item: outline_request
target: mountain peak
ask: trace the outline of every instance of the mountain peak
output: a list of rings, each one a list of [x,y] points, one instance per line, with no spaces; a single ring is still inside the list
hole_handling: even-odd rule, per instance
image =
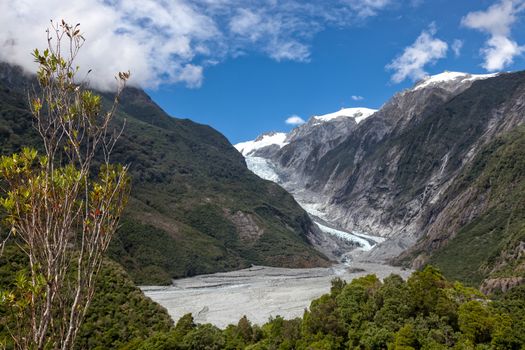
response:
[[[444,71],[442,73],[426,77],[422,80],[418,82],[412,90],[414,91],[437,85],[452,83],[456,83],[461,84],[465,82],[469,82],[477,80],[492,78],[500,73],[486,74],[474,74],[459,72]]]
[[[373,114],[378,110],[363,107],[359,107],[355,108],[343,108],[336,112],[318,116],[311,117],[315,120],[325,122],[333,120],[337,118],[343,117],[352,118],[358,123],[359,123]]]
[[[248,141],[239,143],[233,146],[241,153],[246,156],[256,150],[273,145],[277,145],[280,149],[288,143],[284,141],[286,140],[287,134],[282,132],[271,132],[267,132],[262,134],[252,141]]]

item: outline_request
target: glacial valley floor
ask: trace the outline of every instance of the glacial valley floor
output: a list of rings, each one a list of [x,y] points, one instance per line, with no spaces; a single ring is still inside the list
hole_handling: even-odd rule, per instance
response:
[[[245,314],[251,322],[260,325],[264,323],[271,317],[280,316],[289,319],[302,316],[305,309],[309,307],[312,300],[330,291],[330,281],[334,278],[339,277],[347,281],[351,279],[369,274],[375,274],[381,279],[391,274],[397,274],[406,279],[412,271],[396,267],[381,264],[362,262],[353,262],[348,264],[338,264],[328,268],[293,269],[257,266],[242,270],[224,273],[219,273],[174,280],[173,285],[164,287],[146,286],[141,287],[145,294],[156,302],[165,307],[176,322],[180,317],[187,313],[192,313],[197,323],[210,323],[224,329],[229,324],[235,324]]]

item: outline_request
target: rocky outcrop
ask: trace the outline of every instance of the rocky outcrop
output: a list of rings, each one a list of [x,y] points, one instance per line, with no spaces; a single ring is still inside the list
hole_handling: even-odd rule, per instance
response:
[[[480,288],[480,289],[484,294],[488,295],[498,291],[504,293],[514,287],[521,285],[525,283],[525,278],[521,277],[512,277],[508,278],[492,278],[484,280]]]
[[[245,242],[253,242],[260,238],[264,233],[264,229],[259,226],[253,216],[254,215],[247,214],[239,210],[234,213],[226,212],[227,217],[233,222],[236,228],[238,234],[241,240]]]

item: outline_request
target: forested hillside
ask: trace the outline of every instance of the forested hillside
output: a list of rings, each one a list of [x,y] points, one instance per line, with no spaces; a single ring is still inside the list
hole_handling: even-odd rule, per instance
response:
[[[116,349],[133,340],[145,339],[153,335],[157,332],[166,332],[172,330],[173,322],[165,309],[144,296],[141,290],[135,286],[127,273],[116,263],[106,260],[98,277],[96,293],[78,337],[76,344],[76,349]],[[4,254],[0,258],[0,291],[16,290],[15,284],[19,278],[17,276],[22,272],[27,272],[28,261],[26,256],[14,244],[5,248]],[[1,301],[0,306],[0,349],[3,341],[11,342],[8,331],[10,324],[6,323],[7,317],[7,312],[16,312],[16,309],[8,309]]]
[[[170,278],[242,268],[255,264],[296,267],[322,266],[328,264],[327,260],[310,245],[307,237],[313,229],[310,219],[290,195],[276,184],[260,179],[247,169],[243,158],[220,133],[207,126],[169,117],[141,90],[129,88],[123,94],[115,127],[119,128],[126,121],[124,132],[114,151],[113,161],[129,165],[133,183],[131,197],[117,237],[113,241],[110,254],[111,258],[123,265],[137,283],[148,284],[170,283]],[[18,69],[2,63],[0,70],[0,154],[9,154],[25,145],[39,146],[39,139],[32,127],[31,117],[27,109],[27,93],[33,82]],[[104,103],[109,105],[112,94],[104,94]]]

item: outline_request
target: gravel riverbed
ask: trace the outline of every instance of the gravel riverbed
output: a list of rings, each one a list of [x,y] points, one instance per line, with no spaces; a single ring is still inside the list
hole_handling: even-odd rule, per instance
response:
[[[409,277],[410,271],[399,268],[381,264],[361,262],[353,262],[349,264],[340,264],[327,268],[294,269],[257,266],[242,270],[224,273],[219,273],[174,280],[173,285],[164,287],[152,286],[145,286],[141,287],[145,294],[153,300],[166,308],[171,316],[176,321],[186,313],[192,313],[197,323],[210,323],[224,329],[229,324],[235,324],[245,314],[252,323],[263,324],[271,317],[279,315],[287,319],[300,317],[312,300],[330,291],[330,281],[336,277],[349,281],[354,278],[370,274],[376,274],[380,279],[392,274],[398,274],[405,278]]]

